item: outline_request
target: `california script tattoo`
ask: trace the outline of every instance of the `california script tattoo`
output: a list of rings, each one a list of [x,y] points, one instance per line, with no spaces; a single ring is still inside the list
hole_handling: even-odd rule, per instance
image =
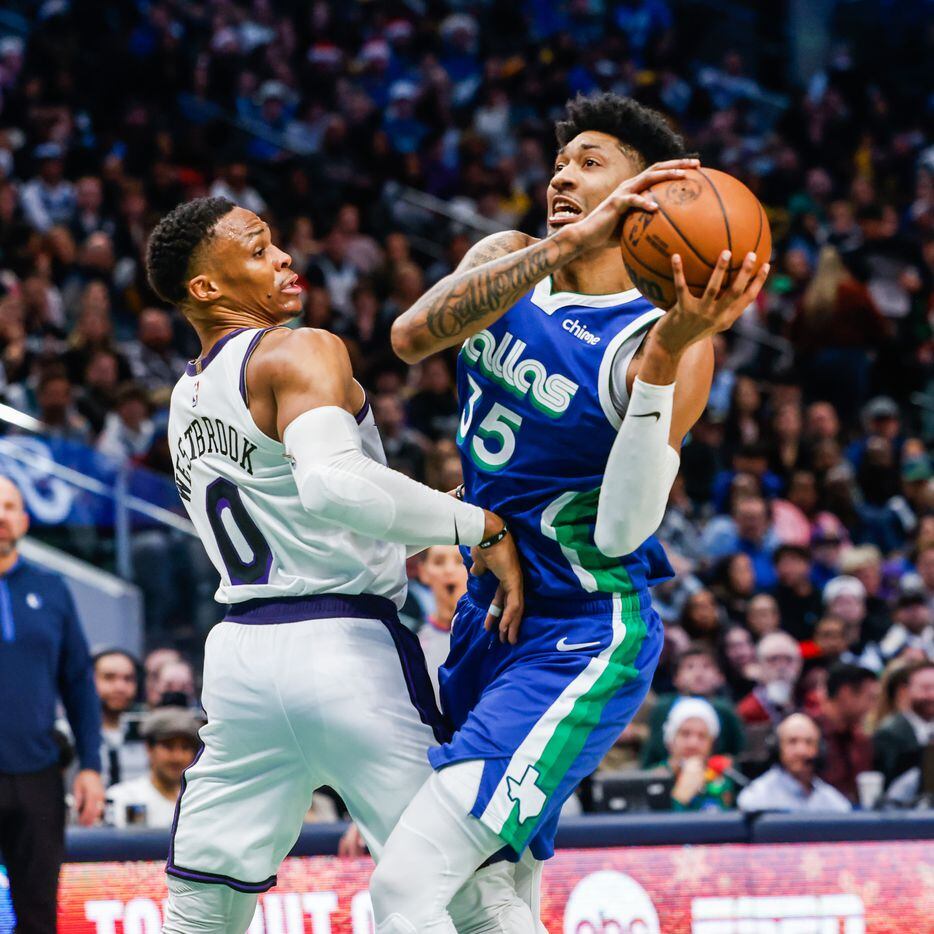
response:
[[[455,275],[435,286],[413,308],[423,305],[426,327],[435,338],[451,342],[478,320],[506,309],[534,285],[552,272],[566,264],[575,251],[571,246],[552,237],[502,257],[503,244],[493,244],[479,251],[470,259],[479,266]]]

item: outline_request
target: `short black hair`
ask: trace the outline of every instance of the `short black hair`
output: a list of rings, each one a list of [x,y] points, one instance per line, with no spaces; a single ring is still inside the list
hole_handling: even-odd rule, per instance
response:
[[[182,303],[187,294],[187,284],[191,262],[195,253],[204,241],[210,238],[219,219],[236,206],[229,199],[217,197],[204,197],[180,204],[161,219],[150,235],[147,249],[146,264],[148,279],[153,289],[162,300],[175,305]]]
[[[692,642],[681,652],[677,655],[674,666],[676,674],[679,671],[683,663],[692,658],[700,657],[704,657],[710,660],[715,667],[719,667],[719,663],[715,651],[710,647],[700,642]]]
[[[134,674],[138,677],[140,666],[140,662],[132,653],[125,649],[118,647],[108,647],[95,653],[92,658],[92,667],[96,668],[98,662],[105,658],[113,656],[121,656],[127,659],[134,667]]]
[[[686,153],[684,141],[671,127],[663,114],[632,99],[608,92],[589,95],[580,94],[567,102],[565,119],[556,122],[555,129],[559,146],[563,148],[580,133],[588,131],[602,132],[617,138],[623,147],[636,153],[646,166],[656,162],[684,157]]]
[[[826,689],[827,695],[831,699],[837,697],[841,689],[848,686],[853,690],[859,690],[867,681],[877,681],[877,676],[870,670],[858,665],[838,663],[832,666],[828,672]]]

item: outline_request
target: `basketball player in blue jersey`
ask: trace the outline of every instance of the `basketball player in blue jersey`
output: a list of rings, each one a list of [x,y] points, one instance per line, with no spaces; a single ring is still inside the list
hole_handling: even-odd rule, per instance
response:
[[[376,424],[340,339],[321,330],[281,327],[301,311],[301,290],[289,256],[272,243],[269,227],[256,215],[218,197],[184,203],[162,219],[149,240],[146,271],[158,295],[181,309],[201,339],[202,354],[188,365],[172,392],[168,433],[178,491],[221,580],[216,596],[227,610],[206,641],[202,700],[208,721],[200,734],[204,746],[185,774],[170,838],[165,934],[243,934],[251,924],[258,895],[275,885],[278,866],[294,844],[316,788],[327,783],[341,794],[376,859],[401,812],[431,773],[426,750],[444,736],[418,640],[400,625],[396,612],[405,598],[405,545],[478,543],[509,592],[503,639],[514,639],[521,612],[521,571],[512,538],[497,515],[424,486],[388,468]],[[511,931],[532,918],[505,868],[493,864],[471,878],[450,904],[459,929],[477,934]]]
[[[474,246],[456,271],[438,283],[394,323],[392,344],[408,363],[459,344],[458,376],[461,416],[457,438],[464,470],[464,499],[505,516],[525,562],[526,610],[518,645],[498,643],[483,627],[488,612],[497,613],[501,597],[492,574],[472,575],[454,619],[451,652],[440,674],[442,700],[457,730],[452,740],[429,753],[435,771],[396,825],[370,885],[379,934],[455,931],[443,906],[471,871],[491,858],[550,857],[561,804],[593,770],[639,708],[649,687],[663,642],[662,623],[651,607],[649,588],[674,574],[660,544],[653,538],[677,472],[681,441],[705,408],[713,371],[712,335],[728,328],[757,296],[769,272],[766,264],[753,278],[754,255],[746,256],[733,284],[723,290],[730,254],[721,255],[701,298],[689,294],[679,257],[671,258],[678,302],[664,314],[632,288],[618,246],[620,219],[628,209],[655,210],[642,191],[695,165],[661,115],[625,98],[602,95],[573,101],[557,128],[559,147],[548,192],[548,236],[541,241],[514,230],[491,236]],[[540,865],[525,858],[514,871],[524,898],[535,888]],[[483,571],[483,557],[473,550],[474,571]]]

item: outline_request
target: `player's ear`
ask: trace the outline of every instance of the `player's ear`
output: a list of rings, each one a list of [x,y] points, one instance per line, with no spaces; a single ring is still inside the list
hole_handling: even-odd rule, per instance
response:
[[[188,291],[191,297],[197,302],[208,303],[217,299],[220,295],[220,290],[215,282],[208,276],[201,274],[188,281]]]

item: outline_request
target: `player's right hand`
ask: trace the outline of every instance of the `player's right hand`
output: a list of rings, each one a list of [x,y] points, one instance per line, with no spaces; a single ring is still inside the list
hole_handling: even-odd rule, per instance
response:
[[[699,160],[684,158],[656,163],[623,182],[586,217],[563,228],[560,234],[574,241],[583,252],[618,241],[620,224],[625,213],[634,209],[654,212],[658,207],[653,200],[642,193],[655,184],[683,177],[685,170],[697,168],[700,164]]]

